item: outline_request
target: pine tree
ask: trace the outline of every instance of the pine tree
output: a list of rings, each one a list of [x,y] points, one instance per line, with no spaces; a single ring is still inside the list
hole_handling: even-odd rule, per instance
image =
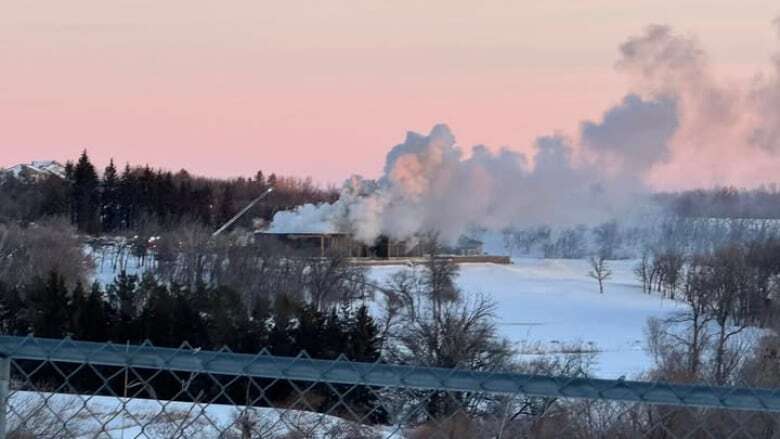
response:
[[[323,343],[327,349],[325,354],[325,358],[333,359],[344,353],[347,349],[348,339],[348,333],[343,320],[336,307],[332,307],[329,312],[325,320],[322,338]]]
[[[212,344],[216,348],[227,346],[235,350],[240,350],[241,346],[240,342],[249,326],[249,316],[241,296],[236,290],[226,287],[217,287],[209,291],[209,317],[207,323]]]
[[[217,210],[217,218],[216,223],[220,225],[224,224],[231,219],[236,213],[233,185],[228,183],[229,184],[225,184],[219,200],[219,204]]]
[[[210,347],[207,326],[200,312],[194,305],[193,297],[190,291],[186,290],[172,293],[174,300],[174,314],[175,318],[172,319],[172,333],[176,335],[179,339],[179,343],[186,341],[195,347]],[[241,336],[243,333],[237,335]]]
[[[348,336],[349,344],[349,351],[346,353],[351,360],[362,362],[374,362],[378,360],[380,356],[381,346],[381,339],[379,335],[379,329],[376,323],[370,315],[366,305],[361,305],[351,318]]]
[[[204,185],[193,190],[191,197],[193,208],[191,213],[195,219],[205,226],[213,226],[214,224],[212,212],[213,208],[212,195],[211,189],[208,185]]]
[[[105,297],[98,283],[94,283],[89,294],[80,301],[80,308],[73,313],[76,318],[76,324],[73,329],[74,335],[78,340],[95,341],[106,341],[110,340],[109,327]],[[78,297],[75,292],[72,297]]]
[[[33,334],[39,337],[52,338],[61,338],[70,331],[70,325],[68,291],[63,277],[53,271],[45,282],[41,281],[34,282],[28,294],[29,299],[28,310],[30,317],[29,321]]]
[[[242,345],[243,351],[249,353],[256,353],[268,346],[269,327],[269,323],[271,316],[271,310],[270,303],[267,299],[260,297],[256,297],[250,311],[249,329],[246,335],[246,339]]]
[[[116,168],[112,158],[109,164],[105,169],[102,180],[101,201],[101,216],[103,231],[108,232],[116,231],[119,227],[120,221],[120,204],[119,200],[120,192],[120,183]]]
[[[266,186],[266,180],[264,175],[262,171],[258,170],[255,176],[254,181],[259,191],[265,190]]]
[[[297,313],[298,324],[293,333],[293,338],[298,350],[304,351],[313,358],[322,358],[327,348],[321,340],[325,325],[325,317],[312,305],[303,305]]]
[[[174,206],[174,214],[178,222],[185,218],[192,216],[195,211],[193,196],[193,191],[191,182],[188,176],[180,179],[176,193],[177,200]]]
[[[141,214],[147,216],[156,214],[158,202],[157,200],[158,196],[154,183],[155,179],[155,175],[151,168],[147,165],[142,169],[138,178],[138,183],[139,189],[137,193],[140,195],[139,210]]]
[[[94,167],[90,161],[85,149],[81,155],[77,163],[72,170],[68,172],[71,186],[71,216],[74,223],[80,231],[92,234],[96,234],[100,232],[100,205],[99,180]]]
[[[379,328],[369,313],[367,306],[363,304],[355,312],[350,314],[347,339],[348,350],[344,353],[350,360],[360,362],[379,362],[381,349],[381,339],[379,335]],[[373,422],[380,423],[387,421],[387,412],[378,400],[377,395],[365,387],[359,387],[348,393],[349,405],[355,412],[365,416]]]
[[[25,317],[27,307],[21,297],[19,290],[15,288],[6,287],[3,283],[0,283],[0,330],[3,334],[10,335],[24,335],[29,334],[30,330]]]
[[[300,352],[294,345],[294,340],[293,336],[294,326],[292,318],[298,305],[286,295],[280,295],[274,302],[273,316],[271,329],[269,333],[269,349],[274,355],[285,356],[294,356]]]
[[[157,187],[158,194],[157,201],[158,199],[157,211],[158,221],[162,224],[168,224],[171,220],[175,218],[177,209],[176,204],[182,202],[176,198],[176,186],[171,172],[162,172],[158,174]]]
[[[118,214],[121,228],[130,229],[135,226],[136,212],[135,214],[136,205],[135,201],[136,195],[135,179],[132,170],[127,163],[119,181],[118,206]]]
[[[158,346],[171,347],[177,347],[181,344],[184,334],[176,334],[174,331],[174,321],[179,317],[175,315],[176,307],[176,303],[167,286],[154,283],[141,288],[145,290],[146,302],[140,315],[138,324],[143,328],[143,338],[149,340],[154,344]]]
[[[134,275],[128,275],[123,269],[117,277],[113,284],[108,286],[107,291],[109,301],[118,320],[114,326],[114,332],[112,338],[119,342],[131,341],[140,338],[136,330],[137,308],[138,298],[137,300],[138,290],[137,286],[138,278]]]
[[[37,213],[36,217],[30,219],[34,221],[41,217],[49,217],[64,216],[69,213],[70,205],[68,186],[59,176],[49,176],[36,185],[41,194],[40,210]]]
[[[79,340],[83,334],[83,314],[86,307],[87,295],[84,290],[82,282],[78,282],[70,294],[70,297],[68,303],[68,314],[70,319],[69,324],[69,335],[73,336]]]

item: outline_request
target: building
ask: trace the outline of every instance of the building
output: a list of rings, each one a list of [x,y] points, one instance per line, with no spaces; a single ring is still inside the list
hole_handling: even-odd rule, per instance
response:
[[[378,238],[373,244],[367,244],[356,240],[350,235],[346,233],[284,233],[256,232],[254,236],[255,245],[278,247],[282,251],[293,252],[298,255],[312,257],[324,257],[330,255],[336,255],[353,258],[375,258],[379,259],[409,257],[422,257],[424,254],[422,245],[411,245],[406,241],[393,240],[383,236]]]
[[[365,245],[355,241],[348,234],[340,233],[282,233],[256,232],[254,236],[255,245],[278,248],[282,251],[293,252],[298,255],[312,257],[323,257],[327,255],[338,255],[348,257],[369,257],[369,249]]]
[[[346,233],[274,233],[261,231],[255,233],[255,245],[278,247],[282,251],[289,251],[301,256],[314,257],[324,257],[330,255],[336,255],[353,258],[381,259],[398,258],[412,258],[425,256],[429,247],[423,242],[413,243],[409,241],[391,239],[385,236],[381,236],[371,245],[356,240],[350,235]],[[443,255],[472,256],[483,255],[482,242],[474,239],[462,237],[455,246],[439,248],[439,253]]]

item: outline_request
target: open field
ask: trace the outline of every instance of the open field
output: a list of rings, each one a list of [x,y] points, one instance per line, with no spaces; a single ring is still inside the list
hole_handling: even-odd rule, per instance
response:
[[[609,265],[615,274],[605,283],[605,294],[600,295],[596,281],[588,276],[589,264],[583,260],[515,258],[512,265],[482,264],[462,264],[458,283],[466,294],[479,292],[489,295],[497,303],[496,314],[500,333],[511,340],[522,355],[569,353],[575,350],[595,354],[594,374],[601,377],[635,376],[647,370],[651,360],[645,350],[645,326],[648,318],[665,316],[682,309],[680,304],[652,295],[643,294],[632,272],[636,260],[612,261]],[[371,275],[380,282],[404,267],[372,267]]]

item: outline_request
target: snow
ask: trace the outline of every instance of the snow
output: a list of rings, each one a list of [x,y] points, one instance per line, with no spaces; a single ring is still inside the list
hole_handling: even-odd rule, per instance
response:
[[[216,437],[229,431],[238,437],[240,433],[239,418],[245,406],[166,401],[100,396],[47,393],[42,392],[18,391],[10,395],[9,431],[13,432],[22,423],[20,416],[25,418],[23,428],[41,437],[63,433],[76,438],[134,438],[138,437],[159,438],[175,437],[204,438]],[[262,407],[248,409],[248,417],[251,421],[253,432],[261,437],[288,437],[297,433],[313,439],[333,437],[333,433],[351,428],[366,429],[382,437],[400,437],[395,427],[362,427],[334,416],[297,410]]]
[[[117,276],[123,271],[130,275],[136,275],[140,278],[144,273],[152,271],[155,265],[154,256],[149,256],[143,258],[133,254],[131,246],[123,240],[119,239],[108,245],[84,245],[84,252],[91,258],[94,264],[94,269],[91,280],[96,281],[103,286],[109,285],[115,281]]]
[[[51,160],[40,160],[38,161],[33,161],[30,163],[21,163],[1,171],[12,175],[18,179],[21,175],[39,176],[48,175],[54,175],[63,178],[65,177],[65,167],[58,162]]]
[[[482,264],[462,264],[458,283],[465,294],[482,293],[495,300],[499,332],[512,342],[522,356],[552,355],[575,350],[595,351],[595,362],[592,374],[602,378],[635,377],[648,370],[651,364],[651,359],[645,348],[645,329],[647,320],[652,317],[662,318],[683,309],[683,305],[655,295],[644,294],[632,271],[637,261],[629,260],[608,262],[614,276],[605,282],[605,294],[600,294],[596,281],[587,275],[590,268],[586,260],[515,258],[512,265]],[[402,267],[384,266],[372,268],[371,275],[377,281],[384,281]]]

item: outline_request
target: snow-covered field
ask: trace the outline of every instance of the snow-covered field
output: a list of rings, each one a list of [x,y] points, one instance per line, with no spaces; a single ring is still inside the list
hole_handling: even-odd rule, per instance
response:
[[[512,341],[523,356],[568,352],[574,348],[595,351],[595,362],[592,373],[598,377],[613,378],[622,376],[635,377],[648,369],[651,359],[645,349],[645,329],[648,318],[665,316],[680,310],[682,305],[653,295],[644,294],[632,271],[637,261],[611,261],[609,265],[614,275],[605,283],[605,294],[600,294],[596,281],[587,275],[590,268],[586,260],[515,258],[512,265],[480,264],[462,264],[458,283],[466,294],[479,292],[491,296],[497,305],[496,310],[500,333]],[[402,267],[372,267],[371,276],[381,283]]]

